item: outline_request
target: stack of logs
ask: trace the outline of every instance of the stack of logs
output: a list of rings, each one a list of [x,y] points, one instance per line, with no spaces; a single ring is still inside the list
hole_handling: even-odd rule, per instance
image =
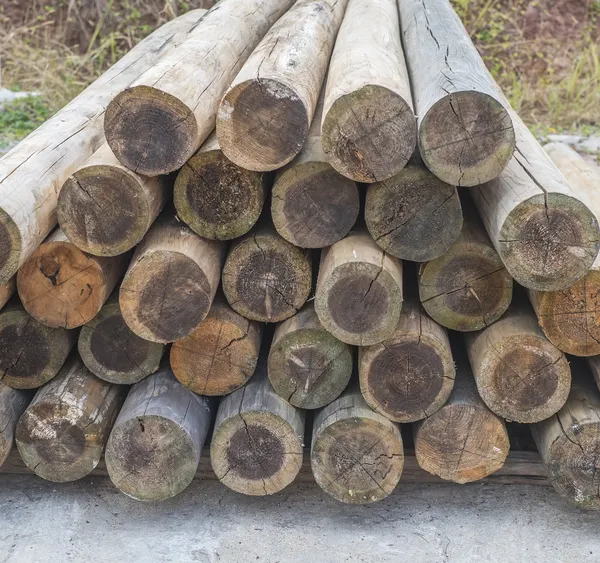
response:
[[[124,493],[142,501],[170,498],[189,486],[209,443],[211,468],[226,487],[250,495],[272,495],[293,482],[302,466],[305,442],[310,448],[310,464],[317,484],[341,502],[368,503],[389,496],[402,477],[405,435],[422,470],[459,484],[481,479],[502,468],[510,449],[506,421],[528,424],[554,487],[577,504],[599,508],[600,396],[591,375],[600,383],[600,227],[600,173],[566,146],[541,147],[500,92],[447,0],[221,0],[209,12],[193,11],[159,28],[38,130],[0,160],[0,281],[2,288],[0,327],[0,461],[6,460],[14,440],[24,463],[40,477],[59,482],[89,475],[104,457],[110,479]],[[570,362],[564,353],[588,357],[592,374]]]

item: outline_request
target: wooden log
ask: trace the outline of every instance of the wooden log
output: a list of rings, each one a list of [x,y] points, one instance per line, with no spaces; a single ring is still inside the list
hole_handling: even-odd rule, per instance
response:
[[[443,406],[450,395],[454,384],[455,368],[447,332],[444,328],[427,316],[416,299],[409,299],[404,302],[399,322],[391,337],[380,343],[359,349],[359,375],[361,391],[368,405],[376,411],[392,421],[405,423],[418,421],[431,415]]]
[[[183,166],[203,143],[214,128],[218,105],[226,90],[250,54],[271,26],[292,4],[293,0],[224,0],[214,6],[190,29],[185,42],[162,58],[128,88],[119,93],[107,107],[104,124],[106,138],[111,148],[121,163],[140,174],[151,176],[173,172]]]
[[[71,329],[84,325],[96,316],[126,270],[129,255],[106,257],[93,256],[82,251],[69,241],[63,231],[59,227],[35,251],[19,271],[17,277],[17,289],[25,310],[38,321],[50,327]]]
[[[247,384],[221,400],[218,411],[210,451],[212,468],[221,482],[234,491],[249,495],[263,496],[279,492],[293,481],[301,468],[305,418],[304,412],[292,406],[275,393],[268,379],[264,360],[260,360],[257,372]]]
[[[571,373],[568,362],[563,353],[550,342],[539,327],[534,312],[525,299],[517,299],[501,319],[482,330],[465,336],[466,347],[479,394],[488,407],[496,414],[509,421],[532,423],[548,418],[557,412],[565,403],[571,386]]]
[[[137,248],[121,285],[119,301],[122,315],[129,328],[140,337],[153,342],[167,343],[183,338],[192,332],[207,315],[216,292],[224,259],[225,248],[222,243],[201,238],[168,212],[157,220]]]
[[[578,373],[574,372],[573,385],[567,401],[561,410],[554,416],[531,426],[531,431],[541,457],[548,470],[550,483],[561,496],[580,508],[600,509],[600,495],[598,485],[598,475],[600,471],[600,398],[598,391],[587,377],[587,373]]]
[[[435,176],[420,162],[412,161],[408,166],[391,178],[370,185],[366,193],[365,210],[365,221],[369,232],[378,245],[388,253],[399,258],[412,261],[423,262],[437,258],[447,253],[460,234],[463,222],[461,204],[456,187],[443,182]]]
[[[15,431],[18,421],[30,402],[31,398],[30,394],[24,391],[14,389],[0,382],[0,466],[2,466],[9,456],[14,443],[14,439]]]
[[[390,337],[399,321],[403,295],[402,288],[402,265],[399,260],[388,255],[378,247],[368,233],[358,230],[322,252],[315,297],[315,309],[322,324],[328,331],[341,341],[349,344],[363,346],[375,344]]]
[[[228,240],[243,236],[255,225],[262,211],[267,192],[266,176],[261,173],[243,169],[226,158],[221,150],[214,132],[196,153],[184,165],[176,178],[173,196],[175,207],[179,216],[194,232],[209,239]]]
[[[102,308],[96,317],[81,328],[78,340],[78,352],[86,367],[96,376],[111,383],[130,385],[136,383],[158,370],[164,351],[164,345],[142,339],[129,329],[120,311],[118,290],[115,290],[110,298]]]
[[[203,446],[212,421],[213,405],[208,399],[198,396],[176,381],[168,367],[164,366],[157,372],[132,387],[115,423],[106,447],[105,459],[109,477],[118,489],[134,499],[146,501],[163,500],[177,495],[190,484],[197,470]]]
[[[217,135],[224,154],[238,165],[249,170],[268,171],[277,169],[292,161],[305,144],[337,33],[345,11],[347,0],[298,0],[290,10],[276,22],[248,59],[231,84],[220,104],[217,119]]]
[[[450,329],[462,331],[470,331],[479,330],[493,323],[504,314],[512,299],[513,281],[489,239],[471,201],[467,198],[461,198],[464,217],[461,233],[445,255],[420,265],[418,273],[419,297],[427,313],[437,322]]]
[[[462,23],[447,0],[405,0],[398,2],[403,39],[418,122],[418,138],[420,152],[427,167],[443,181],[456,186],[474,186],[496,178],[509,162],[515,148],[515,132],[504,100]]]
[[[33,389],[41,386],[56,376],[75,345],[77,338],[77,331],[69,330],[62,328],[51,328],[37,321],[27,313],[17,299],[13,299],[3,310],[0,314],[0,378],[4,384],[16,389]]]
[[[172,182],[168,177],[157,177],[151,178],[139,175],[125,167],[114,156],[106,142],[79,168],[70,176],[62,187],[58,198],[57,211],[59,225],[69,240],[83,251],[99,256],[114,256],[125,253],[139,243],[171,196]]]
[[[338,34],[329,67],[322,127],[323,148],[334,168],[343,175],[358,182],[369,183],[383,181],[400,172],[413,153],[416,145],[417,130],[407,69],[401,44],[397,0],[351,0]]]
[[[95,377],[76,356],[72,356],[65,364],[56,378],[40,388],[19,421],[16,430],[16,442],[20,455],[29,468],[42,478],[56,482],[74,481],[88,475],[99,462],[113,424],[125,397],[125,387],[110,384]]]
[[[10,299],[16,290],[16,276],[13,276],[10,280],[0,286],[0,311]]]
[[[417,422],[413,425],[416,459],[422,469],[446,480],[463,483],[479,480],[495,472],[503,466],[509,451],[509,439],[504,421],[490,410],[480,398],[465,352],[460,342],[461,348],[453,345],[453,352],[456,363],[456,376],[453,390],[446,404],[439,410],[424,420]]]
[[[600,356],[592,356],[586,358],[588,366],[600,391]]]
[[[341,396],[317,413],[314,420],[311,449],[311,467],[316,482],[323,490],[336,499],[345,503],[360,504],[375,502],[388,496],[398,484],[403,470],[404,458],[403,444],[399,426],[369,408],[357,385],[352,384]]]
[[[222,280],[224,293],[231,307],[237,312],[248,319],[263,322],[279,322],[294,315],[304,304],[309,296],[312,283],[312,266],[309,253],[296,247],[279,236],[270,225],[264,224],[243,237],[234,242],[230,248],[223,271]]]
[[[129,85],[183,39],[189,30],[204,14],[205,10],[195,10],[162,26],[142,41],[78,96],[3,157],[0,161],[0,285],[9,280],[57,225],[56,209],[59,190],[70,174],[85,162],[104,142],[102,118],[107,104],[115,94]]]
[[[253,374],[256,368],[262,337],[262,328],[260,324],[242,317],[229,306],[223,296],[218,294],[213,303],[208,315],[190,335],[173,343],[170,353],[171,367],[177,380],[197,394],[212,396],[226,395],[243,386]]]
[[[353,364],[353,352],[350,346],[338,340],[324,329],[318,318],[312,303],[308,303],[295,315],[277,326],[270,349],[268,360],[268,377],[275,391],[294,406],[305,409],[314,409],[324,407],[338,397],[346,387],[352,374]]]

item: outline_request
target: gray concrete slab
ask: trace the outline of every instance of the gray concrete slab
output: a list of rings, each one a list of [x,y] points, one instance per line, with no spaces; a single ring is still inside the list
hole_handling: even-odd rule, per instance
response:
[[[582,512],[566,505],[550,488],[538,486],[459,485],[400,485],[392,496],[376,505],[347,506],[330,499],[314,485],[294,485],[270,498],[251,498],[230,491],[216,482],[196,482],[178,497],[162,503],[144,504],[130,499],[118,492],[106,478],[91,478],[59,486],[31,476],[4,475],[0,477],[0,562],[34,563],[82,561],[129,563],[180,562],[286,563],[375,562],[443,563],[447,562],[526,563],[548,562],[581,563],[600,561],[600,513]]]

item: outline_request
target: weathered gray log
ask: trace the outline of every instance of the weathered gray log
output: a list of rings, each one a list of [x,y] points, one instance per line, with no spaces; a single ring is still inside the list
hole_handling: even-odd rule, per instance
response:
[[[8,457],[14,444],[14,439],[15,431],[18,421],[28,405],[31,399],[31,395],[27,392],[14,389],[0,382],[0,466],[2,466]]]

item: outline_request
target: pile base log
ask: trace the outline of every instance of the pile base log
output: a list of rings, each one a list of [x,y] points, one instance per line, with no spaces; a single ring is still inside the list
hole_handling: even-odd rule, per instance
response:
[[[15,431],[18,421],[28,405],[31,399],[28,393],[14,389],[0,382],[0,467],[4,464],[8,457],[14,444],[14,439]]]

